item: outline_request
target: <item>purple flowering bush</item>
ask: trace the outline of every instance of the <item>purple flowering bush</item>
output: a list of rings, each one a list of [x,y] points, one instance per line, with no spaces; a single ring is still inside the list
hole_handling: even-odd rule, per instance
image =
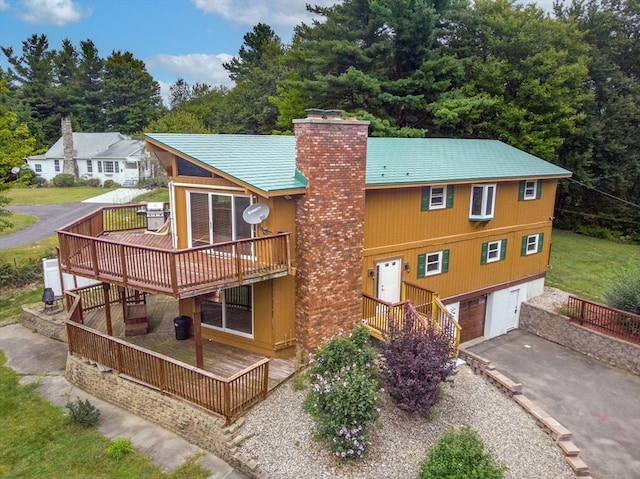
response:
[[[385,386],[398,408],[412,413],[416,412],[426,414],[439,398],[440,385],[455,369],[450,357],[450,345],[448,336],[429,323],[424,327],[416,327],[419,320],[419,312],[409,304],[401,321],[390,319],[390,332],[387,339],[380,347],[384,359],[382,369]]]
[[[368,426],[378,417],[379,411],[376,405],[379,393],[378,370],[375,364],[376,353],[369,341],[369,331],[363,326],[359,324],[349,336],[339,335],[329,340],[318,350],[309,367],[310,390],[304,404],[304,408],[315,420],[315,431],[317,439],[326,441],[332,452],[339,458],[350,459],[361,457],[370,443]]]

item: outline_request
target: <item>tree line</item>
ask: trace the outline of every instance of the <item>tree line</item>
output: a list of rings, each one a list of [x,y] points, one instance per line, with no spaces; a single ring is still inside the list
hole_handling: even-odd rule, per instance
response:
[[[126,133],[152,131],[237,133],[246,134],[291,134],[291,119],[304,117],[306,108],[344,109],[349,115],[371,121],[371,136],[486,138],[498,139],[571,170],[574,179],[560,182],[555,225],[572,229],[619,232],[640,241],[640,134],[640,6],[636,0],[576,0],[556,3],[551,15],[532,5],[521,5],[512,0],[344,0],[332,7],[307,6],[319,20],[296,26],[291,44],[284,44],[270,26],[260,23],[247,33],[236,57],[224,65],[235,85],[231,88],[178,81],[170,87],[170,109],[161,104],[158,85],[131,53],[114,52],[103,61],[89,39],[77,49],[66,40],[60,50],[50,50],[45,35],[35,35],[24,41],[22,55],[17,56],[11,48],[1,48],[11,66],[7,72],[0,71],[0,89],[4,78],[8,91],[1,96],[0,107],[15,115],[15,124],[26,124],[40,149],[59,138],[59,117],[66,115],[72,119],[74,131],[119,131]]]

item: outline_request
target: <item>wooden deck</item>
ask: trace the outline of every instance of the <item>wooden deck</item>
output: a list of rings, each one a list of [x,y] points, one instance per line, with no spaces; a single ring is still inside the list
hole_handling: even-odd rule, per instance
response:
[[[148,295],[147,305],[148,333],[141,335],[125,337],[125,328],[120,305],[112,305],[112,322],[113,336],[193,366],[196,366],[195,340],[191,338],[187,340],[175,340],[175,334],[173,320],[178,314],[178,301],[171,298],[162,296]],[[222,377],[230,377],[265,358],[264,356],[212,341],[203,341],[204,363],[204,369]],[[272,390],[296,372],[294,359],[289,360],[270,357],[268,389]],[[103,309],[86,313],[84,324],[89,327],[106,334],[106,321]]]

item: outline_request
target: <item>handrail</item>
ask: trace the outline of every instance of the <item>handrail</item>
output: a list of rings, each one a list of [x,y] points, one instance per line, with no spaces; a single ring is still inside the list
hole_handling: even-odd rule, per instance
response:
[[[618,338],[628,340],[636,343],[640,343],[640,315],[607,306],[603,304],[587,300],[571,295],[568,297],[567,314],[571,319],[595,328]]]

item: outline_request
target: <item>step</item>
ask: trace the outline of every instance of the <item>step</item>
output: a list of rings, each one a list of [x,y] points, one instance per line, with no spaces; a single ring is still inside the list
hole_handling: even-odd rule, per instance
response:
[[[590,475],[589,469],[587,465],[580,457],[576,456],[567,456],[566,459],[568,463],[577,476],[581,477],[585,477]]]
[[[567,439],[562,440],[558,441],[558,445],[566,456],[577,456],[580,450],[571,440]]]

